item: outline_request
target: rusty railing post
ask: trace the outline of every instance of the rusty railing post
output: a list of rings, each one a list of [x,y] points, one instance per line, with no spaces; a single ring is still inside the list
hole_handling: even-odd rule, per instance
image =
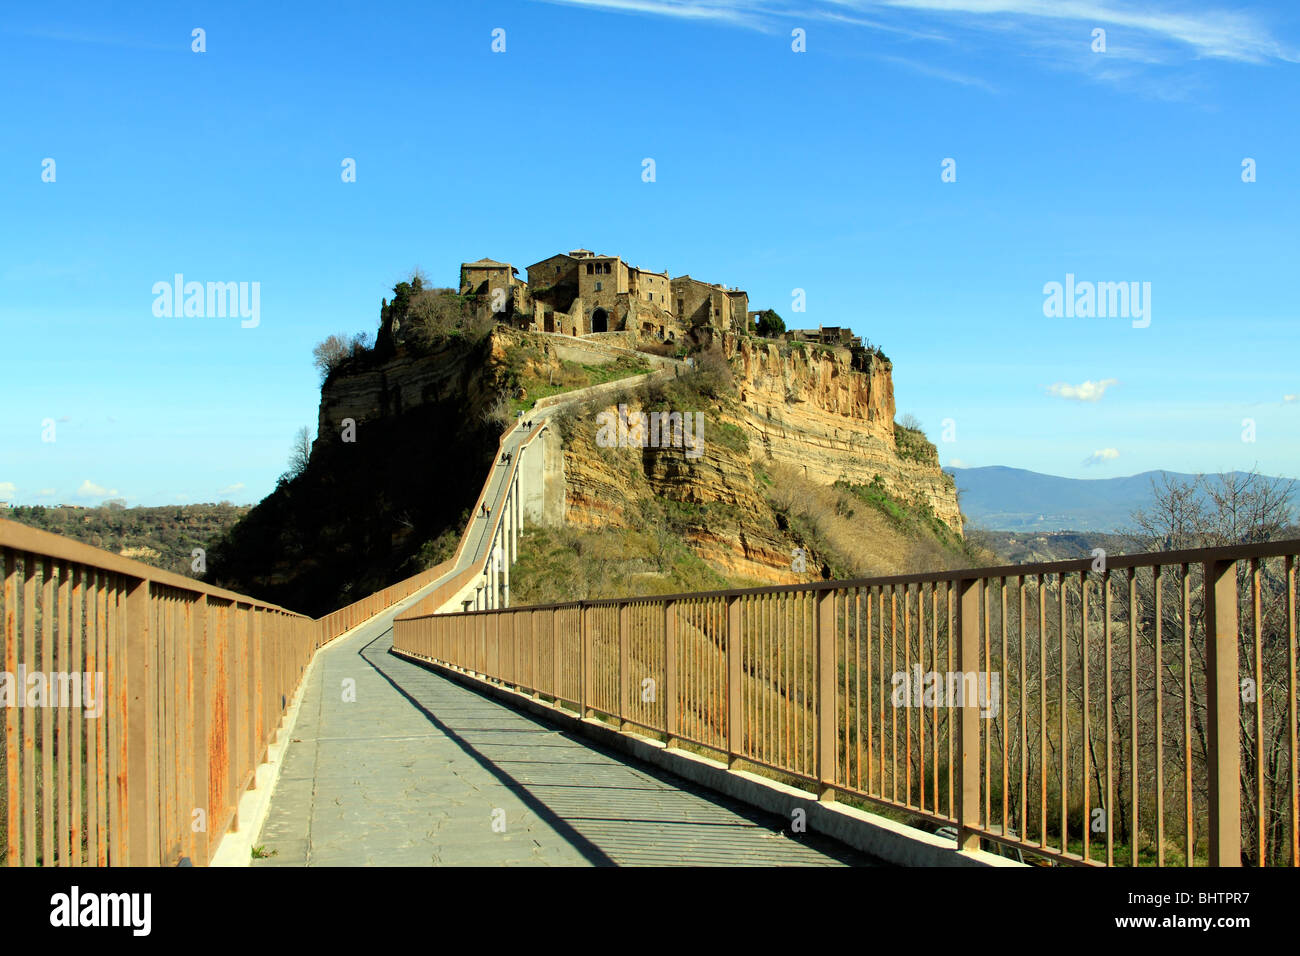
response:
[[[210,756],[213,751],[209,741],[210,710],[212,706],[211,671],[212,620],[213,612],[208,595],[199,593],[194,599],[191,611],[194,615],[193,664],[192,678],[193,696],[193,749],[191,755],[193,767],[192,798],[202,813],[202,828],[197,830],[191,825],[186,827],[190,835],[190,856],[205,865],[209,860],[209,829],[215,815],[210,804]]]
[[[832,803],[836,797],[834,788],[837,768],[838,742],[836,723],[837,710],[836,703],[836,659],[834,589],[828,588],[816,594],[815,635],[816,639],[818,720],[817,727],[817,767],[819,786],[819,800]]]
[[[1203,565],[1207,682],[1206,692],[1208,729],[1207,750],[1209,785],[1209,865],[1237,867],[1241,865],[1240,721],[1239,648],[1236,561],[1208,561]]]
[[[552,695],[555,705],[560,705],[562,695],[561,672],[561,649],[558,624],[558,612],[553,608],[546,613],[550,623],[550,627],[552,647]]]
[[[540,642],[538,622],[539,610],[518,612],[519,617],[527,617],[529,638],[531,649],[531,669],[530,678],[532,698],[539,699],[541,695],[540,688],[542,682],[540,672]]]
[[[129,866],[159,866],[158,772],[157,679],[155,636],[152,619],[153,612],[149,580],[130,580],[126,596],[126,631],[127,731],[123,738],[126,759],[127,797],[124,818]]]
[[[592,671],[592,649],[591,645],[593,637],[590,616],[591,608],[584,603],[579,605],[581,646],[580,663],[580,684],[581,690],[580,711],[583,718],[592,716],[593,689],[591,685]]]
[[[663,693],[665,698],[664,706],[665,722],[666,746],[672,748],[678,745],[677,734],[679,727],[677,688],[677,678],[676,639],[677,624],[674,601],[668,600],[663,603],[665,644],[665,673]]]
[[[621,602],[618,606],[618,643],[619,649],[618,718],[620,730],[624,728],[630,712],[629,689],[630,671],[630,604]]]
[[[979,579],[968,578],[958,581],[959,601],[955,631],[957,654],[962,677],[963,699],[958,702],[959,711],[957,756],[959,785],[957,789],[955,808],[958,826],[958,850],[977,850],[981,839],[977,830],[980,823],[980,742],[979,709],[964,699],[966,676],[979,673],[980,601],[981,583]]]
[[[728,765],[734,767],[745,753],[743,734],[743,697],[742,674],[743,655],[741,629],[741,605],[739,597],[733,595],[726,598],[727,637],[726,644],[727,735]]]

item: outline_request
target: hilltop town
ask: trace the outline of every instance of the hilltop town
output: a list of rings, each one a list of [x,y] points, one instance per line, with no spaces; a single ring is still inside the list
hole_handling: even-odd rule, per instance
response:
[[[550,256],[525,267],[525,279],[513,264],[486,258],[460,264],[457,294],[472,303],[473,311],[520,330],[586,336],[619,333],[633,344],[665,343],[690,348],[710,345],[718,336],[755,334],[764,311],[750,311],[748,293],[741,289],[697,279],[688,274],[672,277],[668,270],[654,271],[632,265],[619,256],[601,255],[581,248]],[[779,335],[792,342],[814,343],[850,349],[854,367],[864,366],[868,349],[848,328],[834,327],[785,331],[782,325],[768,336]]]

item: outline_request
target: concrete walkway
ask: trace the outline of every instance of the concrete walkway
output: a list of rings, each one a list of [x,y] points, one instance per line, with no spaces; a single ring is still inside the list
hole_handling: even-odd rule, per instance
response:
[[[266,856],[251,862],[261,866],[593,865],[870,865],[875,861],[814,834],[782,834],[782,821],[699,789],[675,777],[603,751],[391,654],[391,611],[321,652],[310,677],[259,844]],[[344,681],[355,681],[355,702],[344,702]]]

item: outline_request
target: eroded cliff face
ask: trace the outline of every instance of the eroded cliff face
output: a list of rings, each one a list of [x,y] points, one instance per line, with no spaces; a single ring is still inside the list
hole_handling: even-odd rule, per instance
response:
[[[305,471],[284,480],[208,551],[209,580],[317,616],[410,575],[429,565],[423,548],[450,531],[458,535],[492,460],[500,427],[490,414],[499,396],[501,365],[496,336],[486,342],[450,342],[442,349],[419,355],[401,349],[386,357],[364,352],[336,370],[322,388],[318,435]],[[355,421],[354,441],[340,441],[344,418]]]
[[[751,433],[751,449],[756,460],[770,459],[799,467],[807,478],[828,485],[842,478],[854,484],[870,484],[877,474],[890,493],[905,500],[922,497],[944,523],[960,535],[961,522],[955,487],[932,453],[907,449],[900,453],[895,438],[892,364],[878,355],[867,353],[863,370],[853,368],[850,350],[795,346],[784,356],[776,343],[750,338],[728,340],[724,345],[731,356],[744,422]]]
[[[518,338],[518,334],[499,326],[482,344],[470,348],[455,339],[428,353],[401,350],[381,361],[371,362],[360,368],[344,367],[323,386],[318,416],[318,436],[338,435],[345,418],[361,423],[400,417],[403,413],[426,405],[448,402],[459,404],[469,414],[480,414],[491,406],[501,391],[501,371],[506,351]]]
[[[682,448],[604,448],[597,446],[594,417],[589,413],[578,417],[568,431],[564,445],[565,521],[584,528],[639,530],[646,506],[670,510],[680,529],[680,537],[696,554],[725,574],[768,583],[794,583],[809,576],[792,574],[790,543],[777,527],[777,519],[758,489],[748,448],[737,442],[739,420],[713,412],[706,414],[700,456],[691,459]],[[738,430],[721,442],[723,424]]]
[[[848,349],[785,348],[758,339],[738,338],[721,343],[730,360],[732,384],[707,405],[701,455],[693,459],[680,448],[601,448],[596,440],[598,411],[613,411],[614,405],[585,408],[566,428],[562,451],[566,522],[580,527],[637,531],[646,521],[648,507],[664,514],[695,553],[725,574],[767,583],[789,583],[818,577],[817,568],[794,574],[790,552],[797,543],[758,482],[768,481],[764,465],[795,466],[807,480],[827,486],[840,479],[869,486],[877,476],[890,495],[901,501],[922,501],[959,536],[962,525],[954,485],[941,471],[934,449],[917,434],[896,429],[891,364],[878,354],[860,354],[856,366]],[[627,399],[631,414],[651,408],[638,396]]]

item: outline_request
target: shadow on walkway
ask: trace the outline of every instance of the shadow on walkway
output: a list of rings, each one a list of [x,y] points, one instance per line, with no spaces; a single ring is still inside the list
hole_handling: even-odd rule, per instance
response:
[[[635,761],[510,707],[392,653],[391,626],[359,649],[357,654],[454,746],[515,796],[590,865],[881,865],[877,861],[815,833],[783,834],[783,820],[717,794],[663,770]]]

